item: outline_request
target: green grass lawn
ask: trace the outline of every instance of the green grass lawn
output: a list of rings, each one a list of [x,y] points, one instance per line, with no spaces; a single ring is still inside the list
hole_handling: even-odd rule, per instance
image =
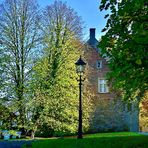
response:
[[[103,133],[95,134],[85,135],[83,139],[72,138],[54,139],[46,139],[38,140],[32,143],[32,147],[35,148],[148,148],[148,136],[141,135],[136,133],[128,132],[120,132],[118,133]]]

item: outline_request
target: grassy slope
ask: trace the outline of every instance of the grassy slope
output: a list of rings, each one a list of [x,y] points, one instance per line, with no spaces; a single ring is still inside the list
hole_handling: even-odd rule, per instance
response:
[[[83,139],[69,138],[58,139],[54,139],[42,140],[35,142],[32,144],[33,148],[148,148],[148,136],[145,136],[134,133],[129,133],[122,132],[124,133],[109,133],[85,135]]]

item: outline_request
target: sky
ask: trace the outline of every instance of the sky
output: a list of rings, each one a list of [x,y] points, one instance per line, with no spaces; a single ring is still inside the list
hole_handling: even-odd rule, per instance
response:
[[[84,41],[88,39],[89,37],[89,29],[92,28],[96,28],[96,39],[100,40],[101,35],[103,35],[104,34],[100,31],[105,27],[106,21],[104,18],[106,12],[100,12],[99,7],[99,2],[102,0],[62,0],[60,1],[67,2],[67,5],[74,9],[74,11],[78,13],[79,16],[81,16],[84,23],[85,28],[83,32],[84,32]],[[48,5],[52,4],[55,1],[53,0],[37,0],[38,3],[40,7],[44,8],[45,7]],[[2,1],[4,0],[0,0],[0,4]]]
[[[99,7],[99,2],[102,0],[62,0],[60,1],[67,2],[67,5],[74,9],[78,14],[78,15],[82,17],[82,19],[84,22],[85,27],[84,32],[84,40],[87,40],[89,37],[89,29],[92,28],[96,28],[96,38],[99,40],[102,34],[103,35],[101,32],[101,30],[105,27],[106,21],[104,18],[104,14],[105,16],[106,12],[100,12]],[[44,7],[53,3],[55,1],[53,0],[38,0],[39,5],[42,7]]]

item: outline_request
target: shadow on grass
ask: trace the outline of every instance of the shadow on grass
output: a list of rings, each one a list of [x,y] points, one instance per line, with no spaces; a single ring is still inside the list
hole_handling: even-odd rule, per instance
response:
[[[148,136],[125,136],[119,137],[119,136],[117,137],[87,137],[82,139],[70,138],[57,139],[45,140],[40,140],[32,143],[32,147],[35,148],[70,148],[148,148]]]

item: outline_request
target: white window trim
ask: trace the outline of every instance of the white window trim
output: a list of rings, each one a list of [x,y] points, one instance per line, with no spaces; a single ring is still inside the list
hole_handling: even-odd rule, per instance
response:
[[[101,69],[102,67],[102,60],[97,60],[96,65],[97,69]],[[98,62],[100,62],[100,67],[98,67]]]
[[[109,93],[109,88],[107,84],[107,81],[106,79],[102,78],[98,78],[98,92],[101,93],[106,94],[104,93]],[[107,88],[106,86],[106,91],[100,91],[100,80],[105,80],[106,82],[106,83],[105,83],[102,85],[106,84]]]

